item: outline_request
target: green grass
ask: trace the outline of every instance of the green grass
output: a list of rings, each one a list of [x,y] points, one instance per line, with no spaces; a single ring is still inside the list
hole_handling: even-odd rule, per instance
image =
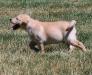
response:
[[[0,0],[0,75],[92,75],[92,0]],[[16,31],[12,31],[11,28],[9,20],[11,18],[21,13],[25,13],[29,14],[35,19],[37,19],[43,21],[49,21],[66,20],[70,20],[74,19],[77,20],[76,28],[77,28],[78,33],[78,38],[84,43],[87,48],[87,52],[85,53],[81,52],[79,49],[75,49],[72,53],[69,54],[68,52],[68,48],[65,44],[61,43],[61,44],[48,45],[44,48],[48,51],[43,55],[42,55],[39,53],[33,53],[31,49],[30,49],[28,45],[30,40],[29,41],[28,34],[24,31],[20,30]]]

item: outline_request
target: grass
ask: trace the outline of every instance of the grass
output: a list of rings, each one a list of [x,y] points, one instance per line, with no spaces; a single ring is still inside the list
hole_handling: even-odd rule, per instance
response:
[[[0,0],[0,75],[42,75],[92,75],[92,33],[92,0]],[[29,14],[35,19],[37,19],[43,21],[49,21],[66,20],[70,20],[74,19],[77,20],[77,24],[76,25],[78,33],[78,38],[84,43],[87,48],[87,52],[85,53],[81,52],[79,49],[75,49],[72,53],[69,54],[67,50],[68,50],[67,46],[65,44],[61,43],[61,44],[48,45],[44,48],[48,51],[44,54],[46,55],[42,55],[39,53],[33,53],[29,47],[28,45],[30,40],[29,41],[28,34],[24,31],[20,30],[16,31],[12,31],[10,25],[9,18],[13,17],[16,15],[20,14],[21,13],[25,13]]]

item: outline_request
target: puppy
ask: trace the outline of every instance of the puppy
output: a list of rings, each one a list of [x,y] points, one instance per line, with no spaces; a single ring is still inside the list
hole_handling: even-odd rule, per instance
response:
[[[48,42],[52,41],[53,43],[56,42],[60,42],[64,40],[69,44],[70,51],[71,51],[76,47],[80,48],[82,51],[86,51],[86,49],[82,42],[80,42],[77,38],[76,34],[76,30],[75,26],[76,22],[75,20],[69,21],[64,21],[48,22],[43,22],[36,20],[32,19],[29,15],[25,14],[21,14],[17,16],[11,19],[10,18],[10,22],[14,25],[12,25],[13,30],[16,30],[20,28],[23,29],[28,32],[29,35],[32,40],[30,44],[32,46],[38,45],[38,46],[43,54],[44,52],[45,54],[44,45],[47,41]]]

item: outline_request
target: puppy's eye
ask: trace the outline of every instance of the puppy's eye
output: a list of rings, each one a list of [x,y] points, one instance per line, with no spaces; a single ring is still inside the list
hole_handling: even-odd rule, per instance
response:
[[[16,20],[21,21],[19,18],[16,18]]]
[[[16,20],[19,20],[17,17]]]

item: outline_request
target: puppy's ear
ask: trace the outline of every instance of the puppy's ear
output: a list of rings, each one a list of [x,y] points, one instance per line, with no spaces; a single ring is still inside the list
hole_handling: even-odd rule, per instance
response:
[[[21,28],[22,27],[24,29],[26,29],[27,23],[26,22],[22,22]]]
[[[22,22],[23,27],[24,26],[28,24],[26,22]]]
[[[27,20],[26,20],[22,22],[22,25],[27,25],[29,21]]]

